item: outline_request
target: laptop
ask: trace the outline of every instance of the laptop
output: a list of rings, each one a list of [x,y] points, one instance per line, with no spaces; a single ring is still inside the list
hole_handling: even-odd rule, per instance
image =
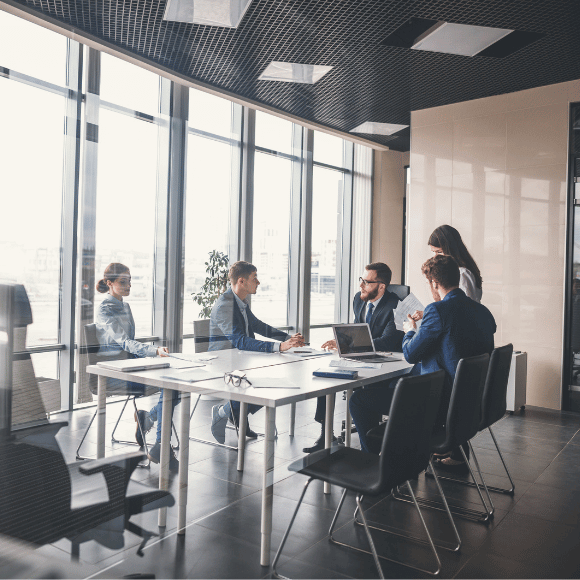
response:
[[[378,362],[376,363],[398,361],[398,358],[375,354],[376,353],[369,325],[366,323],[353,323],[349,324],[333,325],[333,329],[338,351],[340,358],[348,360],[357,361]]]
[[[109,369],[127,372],[147,370],[170,367],[170,363],[164,360],[160,357],[150,358],[136,358],[98,362],[97,365]]]

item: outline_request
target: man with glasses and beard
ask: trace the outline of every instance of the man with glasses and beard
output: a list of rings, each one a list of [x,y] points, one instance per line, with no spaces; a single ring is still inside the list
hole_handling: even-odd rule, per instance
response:
[[[399,298],[393,293],[389,292],[387,288],[390,283],[392,275],[390,268],[382,262],[377,262],[367,265],[363,276],[359,278],[360,284],[360,290],[353,299],[354,323],[368,323],[376,351],[401,352],[404,333],[396,329],[394,319],[393,310],[397,308]],[[321,423],[321,432],[320,436],[313,446],[304,448],[303,452],[310,453],[323,449],[325,445],[324,438],[325,430],[326,396],[318,397],[315,417],[315,421]],[[330,349],[336,349],[336,344],[333,339],[323,344],[321,348]],[[333,435],[333,441],[337,440]]]

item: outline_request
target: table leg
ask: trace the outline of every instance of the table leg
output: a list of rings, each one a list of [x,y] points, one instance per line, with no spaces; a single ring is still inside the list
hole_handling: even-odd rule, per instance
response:
[[[345,447],[351,447],[351,440],[352,418],[349,409],[349,405],[350,399],[353,393],[353,389],[347,389],[346,394],[346,405],[345,428]]]
[[[106,390],[107,378],[103,376],[99,375],[98,380],[97,409],[97,459],[104,458],[105,454],[105,442],[106,420]]]
[[[334,418],[335,394],[326,395],[326,405],[325,428],[325,448],[329,449],[332,444]],[[324,494],[330,494],[331,490],[330,483],[326,482],[324,484]]]
[[[296,403],[291,403],[290,406],[290,422],[289,437],[293,437],[295,433],[295,429],[296,407]]]
[[[169,490],[169,480],[168,476],[169,470],[169,460],[170,454],[169,450],[171,433],[172,411],[172,389],[164,388],[163,393],[162,418],[161,440],[159,480],[159,490]],[[166,526],[167,508],[159,508],[158,524],[161,528]]]
[[[244,402],[240,402],[240,409],[238,431],[238,450],[237,471],[243,471],[244,467],[245,452],[246,440],[246,430],[248,422],[247,416],[248,414],[248,404]]]
[[[266,407],[266,415],[263,476],[262,496],[261,537],[261,566],[270,566],[270,556],[272,524],[273,490],[274,460],[274,445],[275,423],[276,409],[272,407]]]
[[[191,397],[190,393],[182,392],[181,397],[180,429],[179,476],[178,509],[178,534],[181,535],[185,534],[187,503],[188,479],[189,448],[190,406]]]

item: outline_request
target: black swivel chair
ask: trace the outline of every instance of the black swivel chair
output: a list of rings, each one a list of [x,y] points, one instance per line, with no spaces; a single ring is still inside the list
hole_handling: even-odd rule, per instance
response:
[[[276,566],[308,486],[313,479],[318,479],[344,488],[340,501],[329,531],[329,541],[363,552],[372,554],[380,577],[385,578],[361,504],[362,495],[375,496],[406,482],[413,498],[413,493],[409,481],[427,468],[430,456],[430,443],[444,382],[444,371],[429,374],[402,378],[398,381],[393,398],[388,424],[383,437],[380,456],[345,447],[327,449],[311,454],[304,459],[292,464],[289,468],[309,477],[273,562],[273,573],[278,577]],[[333,530],[348,490],[353,491],[357,494],[356,500],[371,551],[339,542],[333,536]],[[433,572],[420,569],[410,564],[382,556],[380,557],[431,574],[439,574],[441,563],[417,502],[413,499],[429,541],[438,568]]]
[[[390,284],[387,288],[388,291],[393,293],[397,295],[397,296],[401,301],[405,299],[410,293],[410,287],[405,285]]]
[[[479,428],[480,433],[488,428],[511,485],[510,489],[487,486],[488,490],[511,495],[515,490],[515,486],[501,452],[491,426],[504,417],[506,412],[506,395],[513,351],[513,344],[495,348],[491,355],[489,367],[483,391],[482,406],[482,416]],[[439,479],[451,480],[465,485],[474,486],[473,482],[440,476]],[[475,452],[470,442],[471,455],[476,458]]]
[[[461,359],[458,364],[449,403],[445,426],[435,429],[432,441],[431,452],[442,456],[456,448],[460,448],[485,511],[483,512],[457,506],[452,507],[451,512],[463,518],[482,522],[486,522],[492,517],[495,509],[485,483],[482,478],[483,486],[490,504],[488,508],[462,446],[466,444],[477,434],[481,420],[481,408],[483,389],[486,378],[490,358],[488,354],[483,354],[477,356]],[[440,502],[424,498],[417,498],[418,502],[425,507],[444,510]],[[397,492],[392,497],[408,501],[407,496]],[[481,479],[481,472],[476,458],[474,457],[475,464]]]

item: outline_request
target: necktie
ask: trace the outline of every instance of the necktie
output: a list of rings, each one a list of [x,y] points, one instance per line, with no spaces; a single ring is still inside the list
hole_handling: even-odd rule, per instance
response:
[[[367,310],[366,319],[365,317],[365,322],[370,325],[370,323],[372,316],[374,305],[373,303],[369,303]]]

